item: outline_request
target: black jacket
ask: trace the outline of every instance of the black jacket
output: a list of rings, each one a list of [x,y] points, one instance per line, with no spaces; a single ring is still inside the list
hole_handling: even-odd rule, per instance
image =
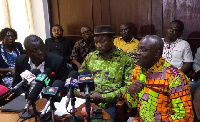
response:
[[[69,73],[69,69],[68,71],[66,64],[61,56],[53,54],[54,53],[46,53],[44,69],[49,68],[53,70],[51,71],[55,73],[55,74],[51,79],[51,84],[56,80],[62,80],[64,82],[67,77]],[[18,83],[22,81],[22,79],[20,75],[20,74],[26,70],[29,70],[30,72],[30,64],[28,63],[29,59],[29,56],[25,54],[18,56],[15,62],[15,73],[13,85],[14,86]]]
[[[71,55],[74,44],[73,44],[72,40],[71,40],[67,38],[63,37],[59,42],[55,42],[55,39],[53,38],[49,38],[45,40],[45,43],[47,52],[51,52],[58,55],[63,56],[67,64],[68,63],[70,62],[70,55]]]

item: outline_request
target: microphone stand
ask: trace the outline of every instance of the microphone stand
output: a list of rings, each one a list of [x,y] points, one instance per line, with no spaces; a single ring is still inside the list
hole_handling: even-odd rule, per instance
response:
[[[91,111],[90,102],[90,91],[87,83],[86,86],[85,90],[86,88],[85,92],[86,96],[85,94],[86,104],[85,102],[86,106],[87,118],[87,122],[90,122],[90,109]]]
[[[75,115],[75,113],[77,110],[75,107],[75,102],[76,100],[74,92],[74,88],[70,86],[70,90],[69,88],[70,91],[68,91],[72,94],[70,94],[71,102],[72,110],[71,108],[70,112],[68,111],[72,116],[67,117],[64,121],[65,122],[84,122],[84,121],[83,117],[79,116],[80,115]]]
[[[35,117],[35,121],[37,121],[38,110],[37,112],[36,108],[36,104],[34,103],[32,103],[32,105],[33,109],[28,109],[30,108],[24,109],[23,109],[22,113],[21,111],[19,115],[20,117],[21,118],[26,118],[24,120],[28,119],[34,116]]]
[[[25,120],[30,118],[34,116],[35,116],[35,120],[37,120],[36,114],[37,116],[38,112],[36,109],[36,105],[33,101],[32,105],[33,109],[31,109],[28,107],[27,109],[23,109],[22,112],[19,113],[20,118],[27,118]],[[27,97],[29,93],[29,85],[27,84],[24,85],[25,96],[25,100],[27,100]]]

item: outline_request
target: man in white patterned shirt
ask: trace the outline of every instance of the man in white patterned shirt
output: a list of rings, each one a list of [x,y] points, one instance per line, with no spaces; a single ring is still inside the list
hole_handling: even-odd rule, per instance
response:
[[[164,45],[162,57],[163,57],[170,63],[182,71],[182,72],[187,73],[192,67],[193,58],[192,53],[190,46],[188,42],[182,39],[179,39],[179,38],[183,31],[184,27],[184,25],[182,21],[178,20],[171,21],[167,29],[167,34],[165,38],[162,38],[164,42]]]

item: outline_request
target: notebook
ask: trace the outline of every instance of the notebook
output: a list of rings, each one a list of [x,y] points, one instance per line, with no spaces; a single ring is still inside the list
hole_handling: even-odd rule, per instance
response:
[[[2,107],[0,109],[2,112],[21,112],[21,111],[25,106],[26,102],[25,104],[25,95],[21,95],[19,96],[8,103],[6,104]]]

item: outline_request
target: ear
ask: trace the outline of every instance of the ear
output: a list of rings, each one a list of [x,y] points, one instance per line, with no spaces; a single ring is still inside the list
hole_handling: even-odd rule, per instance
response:
[[[156,56],[157,58],[162,56],[161,50],[156,50],[155,54],[155,58]]]

